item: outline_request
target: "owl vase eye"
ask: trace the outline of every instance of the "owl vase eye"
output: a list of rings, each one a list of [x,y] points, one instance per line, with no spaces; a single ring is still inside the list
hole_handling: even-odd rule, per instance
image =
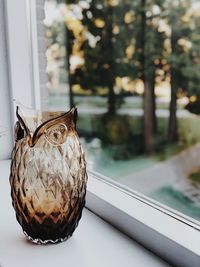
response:
[[[47,130],[46,129],[45,136],[46,138],[49,143],[55,146],[58,146],[64,143],[66,139],[68,131],[67,126],[64,124],[60,124],[49,127]]]
[[[17,121],[14,128],[14,135],[15,141],[18,141],[22,139],[22,137],[23,139],[25,135],[25,131],[24,130],[21,126],[19,122],[20,121]]]

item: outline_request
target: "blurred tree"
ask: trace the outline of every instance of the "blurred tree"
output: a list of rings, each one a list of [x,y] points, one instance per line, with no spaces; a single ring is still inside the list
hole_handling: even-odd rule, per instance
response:
[[[68,40],[67,42],[70,90],[72,96],[72,86],[77,85],[86,90],[89,89],[95,94],[99,88],[108,88],[108,114],[115,114],[118,106],[118,100],[121,93],[116,91],[116,79],[120,77],[127,77],[133,80],[140,79],[144,85],[144,97],[143,101],[144,115],[144,143],[145,151],[149,153],[153,152],[154,135],[157,131],[155,85],[164,80],[170,81],[171,91],[171,97],[169,109],[170,113],[168,131],[168,141],[173,142],[178,141],[178,130],[176,114],[178,95],[183,94],[200,99],[200,91],[197,86],[200,79],[199,71],[200,53],[199,42],[200,30],[199,14],[195,15],[194,4],[195,0],[179,0],[175,1],[167,0],[98,0],[94,1],[66,0],[68,12],[66,18],[66,23],[68,30]],[[73,104],[73,96],[71,99],[71,104]]]
[[[137,35],[136,44],[135,64],[137,65],[138,73],[138,77],[143,81],[144,87],[144,100],[143,104],[144,112],[144,143],[145,151],[149,153],[153,152],[153,134],[157,132],[156,111],[155,84],[157,75],[156,70],[162,66],[158,63],[162,61],[163,55],[165,33],[159,29],[159,24],[161,17],[162,1],[145,0],[141,0],[138,15],[136,22]]]
[[[169,110],[170,110],[169,122],[168,131],[168,141],[172,142],[176,142],[178,139],[178,131],[176,111],[177,111],[177,95],[184,92],[187,95],[198,94],[198,89],[197,85],[200,81],[199,68],[199,48],[195,41],[199,44],[199,40],[197,41],[196,38],[199,39],[199,29],[196,24],[197,21],[195,22],[193,6],[194,1],[190,0],[180,0],[178,1],[168,1],[166,4],[166,10],[168,10],[168,16],[167,16],[170,29],[170,36],[169,34],[171,50],[169,54],[168,59],[170,65],[171,87],[171,97]]]
[[[74,4],[81,10],[81,15],[79,19],[81,23],[82,31],[81,33],[82,39],[77,40],[81,42],[80,49],[82,51],[83,63],[76,66],[74,70],[70,72],[71,80],[71,85],[79,84],[84,89],[89,89],[96,93],[98,88],[108,88],[108,112],[114,114],[115,114],[123,93],[119,92],[116,94],[115,90],[116,77],[133,76],[133,71],[130,67],[129,59],[132,55],[133,45],[134,40],[132,27],[129,27],[132,21],[131,13],[129,18],[125,19],[127,11],[130,11],[130,1],[99,0],[95,1],[87,2],[83,6],[83,1],[73,1],[67,0],[68,7]],[[68,41],[72,47],[74,43],[69,39]],[[71,55],[69,52],[69,57],[73,54],[73,49],[71,49]]]
[[[190,39],[188,44],[190,49],[189,48],[187,52],[188,58],[187,56],[188,63],[183,69],[184,76],[187,77],[187,95],[189,98],[189,102],[187,106],[186,107],[189,111],[193,113],[200,114],[200,87],[199,89],[200,83],[200,12],[199,8],[195,8],[195,4],[192,11],[190,14]]]
[[[84,58],[84,65],[80,66],[75,73],[76,76],[78,74],[83,78],[79,81],[81,86],[85,89],[89,88],[95,91],[99,87],[108,87],[108,112],[114,114],[115,114],[116,110],[116,98],[114,90],[115,78],[116,74],[115,71],[114,48],[114,43],[112,30],[113,24],[113,11],[114,7],[110,5],[108,1],[91,1],[89,8],[83,11],[83,17],[82,21],[84,26],[88,29],[88,37],[83,44]]]
[[[74,99],[72,87],[71,75],[70,66],[70,56],[72,53],[72,48],[73,44],[75,37],[74,39],[73,31],[66,27],[66,39],[65,43],[66,49],[66,64],[68,80],[69,96],[69,104],[71,109],[74,105]]]
[[[65,0],[66,6],[65,12],[64,13],[66,32],[66,39],[65,43],[66,51],[66,65],[68,76],[69,97],[69,101],[70,107],[74,106],[74,102],[73,85],[73,77],[74,73],[73,58],[73,54],[75,57],[77,53],[78,56],[82,55],[81,52],[81,48],[83,40],[83,31],[81,22],[79,17],[77,17],[76,11],[76,7],[79,1],[67,0]]]

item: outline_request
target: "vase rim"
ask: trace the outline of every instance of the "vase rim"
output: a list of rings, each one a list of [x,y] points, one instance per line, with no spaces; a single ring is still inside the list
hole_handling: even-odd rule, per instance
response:
[[[65,112],[59,111],[42,111],[34,109],[32,109],[20,104],[17,104],[16,109],[16,114],[18,121],[29,137],[29,144],[31,147],[34,146],[37,141],[40,137],[47,129],[56,124],[64,124],[66,125],[68,129],[73,128],[74,130],[76,126],[77,114],[77,109],[74,105],[70,110]],[[21,109],[28,110],[34,113],[34,116],[25,116],[22,111],[23,110]],[[46,115],[46,119],[44,119],[44,114]],[[51,115],[56,115],[54,116]]]

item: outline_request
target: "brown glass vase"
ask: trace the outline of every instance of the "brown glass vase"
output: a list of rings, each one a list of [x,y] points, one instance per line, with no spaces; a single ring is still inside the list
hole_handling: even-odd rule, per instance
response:
[[[20,106],[16,112],[18,120],[15,127],[15,145],[12,153],[12,157],[10,179],[12,202],[16,213],[16,217],[26,236],[35,243],[55,243],[63,241],[70,237],[73,233],[79,222],[85,202],[86,186],[87,181],[86,164],[84,154],[76,130],[77,109],[73,107],[68,113],[45,112],[33,111]]]

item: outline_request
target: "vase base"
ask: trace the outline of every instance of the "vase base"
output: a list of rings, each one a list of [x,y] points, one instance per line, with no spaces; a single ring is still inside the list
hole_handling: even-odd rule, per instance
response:
[[[59,238],[55,240],[50,240],[52,239],[47,240],[43,240],[39,238],[33,238],[30,236],[24,231],[23,232],[27,238],[27,239],[31,241],[32,243],[40,245],[39,244],[45,245],[48,244],[57,244],[65,241],[71,237],[71,235],[67,236],[64,238]]]

